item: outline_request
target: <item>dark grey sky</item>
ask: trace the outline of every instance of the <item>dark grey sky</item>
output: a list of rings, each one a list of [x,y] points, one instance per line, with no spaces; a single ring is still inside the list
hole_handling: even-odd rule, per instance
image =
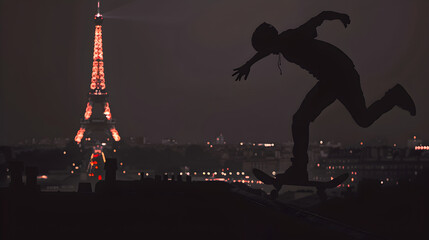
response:
[[[107,86],[109,91],[113,117],[117,119],[117,128],[122,136],[145,136],[153,142],[165,137],[177,138],[179,142],[201,142],[222,132],[228,142],[249,141],[291,141],[291,119],[305,95],[317,81],[309,73],[282,59],[283,76],[277,68],[277,57],[271,56],[254,65],[247,81],[235,82],[231,76],[233,68],[240,66],[254,54],[250,41],[253,30],[264,21],[271,23],[280,31],[296,27],[325,9],[350,14],[351,24],[346,30],[339,21],[327,21],[319,29],[319,39],[332,43],[349,55],[361,76],[362,87],[368,104],[379,98],[396,83],[401,83],[415,99],[418,115],[413,118],[397,108],[382,117],[371,128],[363,129],[357,126],[341,104],[337,102],[326,109],[311,127],[311,140],[332,140],[350,144],[381,138],[402,146],[414,133],[426,140],[429,133],[429,112],[428,108],[429,42],[429,0],[402,1],[398,0],[368,1],[309,1],[291,0],[263,1],[255,0],[179,1],[175,0],[117,1],[104,2],[103,40]],[[84,112],[90,80],[94,31],[93,17],[96,5],[95,1],[58,1],[52,0],[26,1],[0,0],[0,144],[10,144],[22,139],[34,137],[74,137]]]

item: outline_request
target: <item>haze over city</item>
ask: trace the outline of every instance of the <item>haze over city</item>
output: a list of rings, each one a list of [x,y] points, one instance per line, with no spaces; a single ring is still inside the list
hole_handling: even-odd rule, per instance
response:
[[[426,65],[429,61],[428,49],[429,35],[426,25],[429,17],[426,13],[429,3],[425,1],[313,1],[272,1],[268,4],[260,1],[166,1],[106,1],[103,6],[105,22],[103,37],[106,77],[113,117],[117,119],[117,128],[123,137],[144,136],[154,143],[170,136],[182,143],[200,143],[223,133],[227,142],[254,141],[280,142],[291,141],[291,118],[307,92],[317,81],[306,71],[282,59],[281,67],[283,74],[279,74],[276,56],[271,56],[252,67],[248,81],[235,82],[231,70],[238,67],[255,53],[250,41],[253,30],[262,22],[269,22],[282,31],[296,27],[323,10],[329,10],[347,13],[352,22],[345,30],[340,22],[330,21],[318,28],[318,38],[338,46],[352,59],[361,77],[362,89],[369,105],[397,83],[402,84],[413,97],[417,107],[417,117],[411,118],[398,109],[389,112],[369,128],[363,129],[356,125],[343,106],[337,102],[327,108],[311,126],[311,141],[328,140],[341,142],[346,145],[356,145],[361,141],[381,141],[386,144],[406,145],[406,141],[414,136],[425,139],[429,132],[429,113],[426,107],[429,69]],[[0,84],[0,144],[7,145],[33,138],[74,137],[83,114],[91,73],[91,57],[93,45],[93,25],[91,17],[94,12],[93,1],[64,2],[60,1],[2,1],[0,29],[2,34]]]
[[[0,239],[57,239],[63,236],[97,239],[134,239],[138,237],[161,239],[193,238],[236,239],[429,239],[429,127],[428,93],[429,33],[428,1],[276,0],[196,1],[115,0],[31,1],[0,0]]]

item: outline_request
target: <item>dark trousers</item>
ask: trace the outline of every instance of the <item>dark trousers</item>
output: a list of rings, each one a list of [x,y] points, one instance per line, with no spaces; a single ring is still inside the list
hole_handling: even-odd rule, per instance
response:
[[[395,97],[388,93],[380,99],[376,101],[370,106],[366,107],[364,96],[361,88],[359,76],[356,71],[345,78],[334,79],[334,81],[319,81],[308,93],[297,111],[293,116],[292,131],[294,145],[293,150],[294,160],[294,164],[299,164],[306,165],[308,162],[308,155],[307,153],[309,141],[309,124],[315,120],[325,108],[338,99],[346,108],[358,125],[365,128],[369,126],[382,115],[392,109],[395,105]]]

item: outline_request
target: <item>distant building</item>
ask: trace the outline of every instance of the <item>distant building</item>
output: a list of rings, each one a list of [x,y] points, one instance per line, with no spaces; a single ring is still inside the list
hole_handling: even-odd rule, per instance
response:
[[[134,137],[129,137],[126,139],[126,143],[127,143],[133,146],[140,145],[142,145],[147,144],[147,140],[146,137],[140,136],[136,137],[132,136]]]
[[[327,154],[322,156],[312,164],[309,168],[311,174],[311,180],[320,181],[328,181],[347,171],[350,175],[349,179],[343,184],[343,187],[354,185],[363,179],[373,179],[378,180],[381,185],[386,185],[397,184],[401,181],[410,181],[424,171],[429,169],[429,157],[426,151],[419,151],[412,148],[401,148],[385,146],[375,147],[368,146],[356,148],[325,148],[320,150]]]
[[[224,137],[221,132],[220,134],[216,139],[215,144],[219,145],[222,144],[226,144]]]
[[[178,143],[175,139],[171,138],[164,138],[166,139],[162,139],[161,142],[163,145],[177,145]]]
[[[410,148],[415,148],[415,146],[420,146],[422,145],[422,141],[421,139],[417,139],[416,135],[415,137],[414,135],[413,139],[409,139],[408,142],[407,147]]]

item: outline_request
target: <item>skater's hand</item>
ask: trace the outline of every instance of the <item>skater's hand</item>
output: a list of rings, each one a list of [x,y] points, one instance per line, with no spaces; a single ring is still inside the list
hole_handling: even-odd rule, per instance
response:
[[[339,19],[343,24],[346,29],[347,27],[347,25],[350,24],[351,21],[349,16],[346,14],[340,14]]]
[[[243,76],[246,81],[250,71],[250,65],[246,64],[244,64],[244,65],[238,68],[233,69],[235,72],[231,75],[233,76],[237,75],[235,81],[240,81]]]

